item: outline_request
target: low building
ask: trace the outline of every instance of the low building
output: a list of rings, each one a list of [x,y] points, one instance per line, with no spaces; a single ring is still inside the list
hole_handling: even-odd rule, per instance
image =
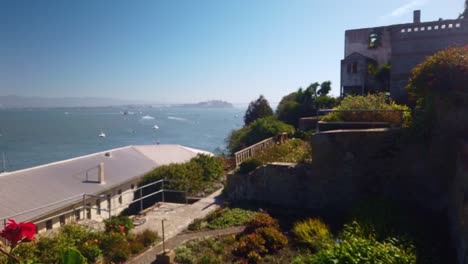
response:
[[[421,22],[421,11],[415,10],[412,23],[349,30],[345,31],[345,51],[344,58],[341,62],[341,96],[348,94],[366,94],[370,92],[387,90],[393,99],[399,102],[404,102],[408,99],[404,88],[407,83],[412,69],[420,63],[424,61],[426,57],[449,47],[468,45],[468,18]],[[376,78],[375,71],[385,65],[391,65],[390,72],[382,74]]]
[[[89,219],[101,221],[119,213],[127,207],[133,200],[134,192],[142,176],[157,167],[173,163],[182,163],[188,161],[199,153],[211,155],[211,153],[178,145],[144,145],[140,146],[129,146],[44,165],[0,175],[0,223],[5,223],[9,217],[17,221],[31,221],[36,223],[39,233],[69,223],[84,219]]]

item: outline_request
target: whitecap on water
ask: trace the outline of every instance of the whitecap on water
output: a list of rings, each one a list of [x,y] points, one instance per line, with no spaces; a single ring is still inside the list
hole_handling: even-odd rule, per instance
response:
[[[187,121],[187,119],[178,117],[175,117],[169,116],[168,119],[182,121]]]
[[[156,119],[154,117],[147,115],[144,116],[140,118],[143,120],[151,120]]]

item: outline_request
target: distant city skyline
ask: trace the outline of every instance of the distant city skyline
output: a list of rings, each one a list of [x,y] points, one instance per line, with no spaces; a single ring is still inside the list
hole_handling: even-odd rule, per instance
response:
[[[285,95],[314,82],[332,81],[332,95],[339,95],[340,62],[344,54],[344,30],[412,22],[412,11],[418,9],[422,10],[422,21],[456,18],[463,11],[464,0],[417,0],[373,1],[367,0],[345,1],[334,0],[326,2],[301,0],[293,1],[266,0],[250,1],[245,0],[233,1],[155,1],[149,0],[135,1],[87,0],[71,2],[56,0],[5,0],[0,3],[0,96],[10,95],[52,97],[92,97],[163,103],[187,103],[217,99],[235,103],[248,103],[262,94],[272,103],[276,103]]]

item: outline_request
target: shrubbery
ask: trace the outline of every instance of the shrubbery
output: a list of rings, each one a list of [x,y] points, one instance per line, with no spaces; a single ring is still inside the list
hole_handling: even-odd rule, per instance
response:
[[[286,237],[280,231],[278,222],[266,213],[256,213],[246,224],[245,230],[237,236],[237,241],[234,245],[233,253],[238,256],[247,259],[251,262],[256,262],[261,260],[264,255],[275,253],[282,248],[287,245],[288,241]]]
[[[326,248],[319,251],[314,255],[299,256],[292,262],[297,264],[308,263],[333,264],[338,263],[343,264],[366,263],[406,264],[413,264],[417,262],[413,247],[403,247],[396,238],[388,238],[382,242],[377,241],[374,235],[365,234],[356,221],[349,225],[345,225],[344,230],[337,240]]]
[[[409,94],[415,100],[422,98],[430,94],[436,93],[443,94],[448,94],[448,92],[461,92],[466,94],[468,90],[468,44],[467,46],[455,48],[455,47],[440,51],[429,57],[423,62],[417,66],[412,71],[411,76],[406,87]]]
[[[318,219],[312,218],[296,223],[293,227],[293,232],[298,242],[303,245],[315,252],[319,250],[324,247],[327,243],[329,243],[332,236],[327,226],[323,222]]]
[[[195,193],[201,191],[209,185],[223,176],[223,164],[221,160],[215,157],[202,154],[199,154],[188,162],[179,164],[173,164],[161,166],[146,174],[138,186],[142,186],[162,179],[173,180],[175,181],[166,185],[166,189],[184,190],[187,184],[190,184],[190,192]],[[155,191],[151,187],[143,189],[145,195]]]
[[[244,174],[250,173],[250,172],[254,170],[258,167],[264,164],[263,163],[263,162],[256,158],[249,158],[240,164],[239,167],[238,172]]]
[[[219,209],[211,213],[204,219],[196,219],[189,225],[188,230],[200,230],[205,228],[212,229],[220,229],[229,227],[234,226],[241,226],[245,224],[255,213],[252,211],[239,208],[222,208],[224,209]]]
[[[260,141],[270,137],[275,136],[282,133],[290,133],[294,132],[294,127],[278,120],[273,115],[268,117],[262,118],[257,119],[251,123],[238,130],[232,131],[226,140],[228,144],[228,148],[231,153],[234,153],[244,148],[254,144]]]
[[[64,225],[56,235],[49,237],[40,237],[36,243],[27,243],[19,245],[15,250],[14,254],[28,261],[35,261],[38,263],[62,263],[62,259],[64,252],[71,248],[75,249],[90,263],[100,262],[103,257],[105,263],[119,263],[127,260],[133,254],[139,254],[144,248],[153,244],[158,238],[157,232],[146,230],[139,234],[134,235],[128,233],[134,225],[128,225],[128,218],[124,217],[118,217],[106,222],[106,232],[100,232],[91,231],[79,225]],[[0,257],[0,263],[3,263],[1,259]],[[125,227],[128,227],[127,231]]]
[[[351,111],[343,112],[332,112],[322,117],[322,121],[357,122],[388,122],[398,124],[402,121],[403,128],[410,126],[412,117],[409,107],[405,105],[399,105],[392,101],[389,97],[382,93],[378,94],[371,94],[364,96],[355,96],[349,95],[344,98],[340,104],[340,105],[334,108],[336,110],[370,110],[363,112],[355,112]],[[394,111],[374,112],[371,110],[396,110]],[[401,120],[401,111],[403,111],[403,120]]]
[[[311,147],[310,143],[299,139],[290,139],[283,143],[284,144],[274,145],[260,152],[255,154],[255,159],[260,160],[264,164],[272,162],[291,162],[295,163],[308,162],[312,159],[311,152]]]
[[[104,221],[105,227],[106,232],[111,232],[128,233],[134,227],[133,222],[128,216],[120,216],[118,217],[113,217],[110,219]]]

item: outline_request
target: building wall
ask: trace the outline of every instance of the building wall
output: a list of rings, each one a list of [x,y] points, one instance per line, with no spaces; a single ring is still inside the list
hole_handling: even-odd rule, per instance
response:
[[[392,98],[399,102],[406,102],[407,98],[405,88],[412,69],[428,57],[441,50],[454,46],[459,46],[468,45],[468,19],[462,20],[447,20],[418,23],[412,23],[380,27],[349,30],[345,31],[345,58],[355,52],[357,52],[367,57],[374,59],[380,65],[387,63],[392,63],[390,90]],[[370,34],[376,32],[381,35],[381,46],[374,48],[369,48],[369,38]],[[342,64],[341,75],[341,79],[342,87],[349,82],[350,75],[346,73],[346,65]],[[357,81],[363,84],[366,82],[358,79]]]
[[[46,232],[47,230],[57,228],[63,225],[60,220],[63,216],[65,224],[74,223],[84,220],[91,220],[100,222],[109,218],[110,215],[113,216],[119,215],[134,199],[134,191],[136,190],[139,179],[135,179],[114,187],[96,195],[96,196],[103,195],[103,197],[95,197],[87,196],[84,202],[87,208],[83,209],[83,201],[82,199],[61,209],[53,211],[37,219],[34,219],[32,222],[36,223],[38,233]],[[111,213],[109,216],[109,203],[107,199],[108,194],[110,197]],[[100,200],[100,215],[98,212],[97,200]],[[79,219],[75,216],[79,213]],[[88,207],[90,204],[91,208]]]
[[[410,75],[412,69],[428,57],[441,50],[454,46],[459,46],[468,45],[468,20],[446,20],[440,21],[399,25],[393,26],[391,37],[392,54],[390,60],[392,64],[391,81],[391,96],[398,101],[406,101],[406,93],[404,88]]]
[[[347,30],[345,33],[345,52],[344,56],[345,58],[355,52],[359,53],[376,61],[380,65],[387,63],[390,59],[392,51],[391,40],[391,35],[388,29],[384,27],[377,27],[375,28],[368,28],[352,30]],[[380,37],[380,45],[375,48],[369,48],[369,38],[371,33],[377,33]]]

